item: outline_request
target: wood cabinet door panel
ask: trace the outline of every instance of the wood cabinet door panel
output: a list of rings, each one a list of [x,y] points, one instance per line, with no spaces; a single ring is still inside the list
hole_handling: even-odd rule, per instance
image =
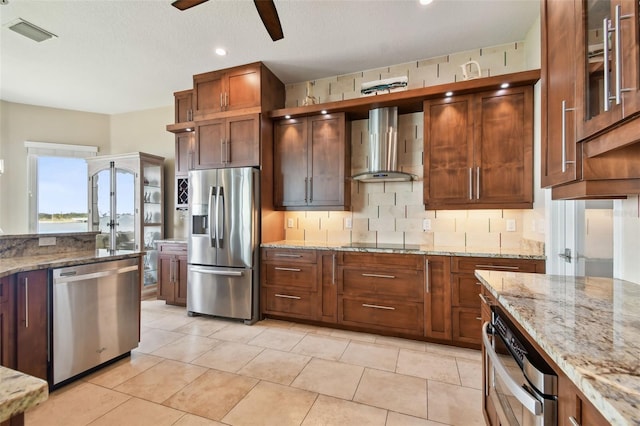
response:
[[[269,260],[290,263],[316,263],[316,250],[296,249],[263,249],[263,260]]]
[[[316,278],[317,270],[315,264],[294,264],[296,265],[281,263],[268,263],[264,265],[264,275],[265,273],[264,284],[267,286],[274,286],[290,288],[304,288],[310,291],[316,291]]]
[[[201,169],[218,168],[223,167],[223,161],[226,156],[226,147],[223,143],[226,137],[226,122],[222,119],[217,120],[210,120],[203,122],[196,127],[196,137],[194,153],[194,169]]]
[[[36,270],[38,271],[26,272],[17,274],[17,303],[16,307],[17,315],[16,366],[19,371],[42,379],[47,380],[47,299],[47,287],[48,281],[47,270]]]
[[[478,279],[472,274],[452,274],[452,305],[460,307],[478,308],[480,305],[480,300],[479,295],[481,292],[482,286]]]
[[[172,279],[172,262],[173,256],[169,255],[160,255],[158,258],[158,272],[157,295],[158,299],[170,302],[174,301],[174,285]]]
[[[351,325],[363,327],[371,327],[386,330],[393,330],[409,334],[422,335],[424,330],[423,311],[423,305],[419,303],[413,303],[394,301],[376,298],[358,298],[340,297],[340,323],[347,325]]]
[[[309,176],[309,205],[318,206],[334,206],[344,204],[345,190],[345,114],[333,114],[316,117],[311,117],[308,121],[308,127],[310,146],[308,152]]]
[[[339,293],[343,295],[355,296],[384,297],[397,297],[406,300],[423,301],[423,296],[424,276],[422,271],[398,269],[373,269],[364,267],[358,268],[348,268],[342,267],[340,277]]]
[[[307,129],[307,120],[300,119],[275,122],[274,131],[274,202],[276,206],[303,206],[307,205],[308,191],[307,187],[308,181],[308,146],[306,141]]]
[[[178,123],[187,122],[193,120],[192,112],[193,106],[193,90],[183,91],[174,93],[175,109],[175,122]]]
[[[482,93],[476,97],[477,116],[479,122],[474,133],[474,165],[475,199],[482,203],[533,203],[533,129],[531,117],[533,116],[533,90],[531,86]]]
[[[263,305],[265,308],[266,313],[282,314],[295,317],[309,319],[316,319],[318,303],[317,296],[313,293],[297,288],[288,288],[266,287],[263,290],[264,294]]]
[[[261,90],[260,67],[256,65],[249,65],[240,67],[227,71],[225,78],[225,91],[227,98],[225,101],[225,110],[232,110],[256,106],[260,106],[260,96]]]
[[[14,314],[15,302],[14,287],[14,276],[0,277],[0,365],[10,368],[15,368],[15,329]]]
[[[427,273],[424,297],[425,329],[425,336],[433,338],[451,340],[451,301],[450,268],[451,262],[449,256],[426,256],[427,266],[425,273]]]
[[[454,307],[452,310],[452,339],[455,341],[476,344],[479,346],[481,343],[481,329],[482,325],[480,308],[470,308]]]
[[[175,275],[177,282],[174,283],[175,289],[175,303],[181,305],[186,306],[187,300],[187,259],[186,255],[184,256],[176,256],[175,261],[175,266],[176,270]]]
[[[628,117],[640,111],[640,17],[640,5],[634,1],[630,1],[620,0],[621,10],[621,16],[630,16],[633,18],[621,20],[621,33],[623,58],[622,67],[622,88],[627,89],[622,91],[623,104],[623,113],[624,117]]]
[[[224,84],[223,80],[225,75],[224,71],[216,71],[193,76],[194,92],[193,105],[194,103],[194,115],[196,118],[209,112],[222,111],[222,98],[224,91]]]
[[[225,163],[226,166],[240,167],[253,166],[259,166],[260,136],[259,137],[260,125],[259,115],[253,115],[236,117],[227,119],[227,124],[228,128],[226,137],[227,151]]]
[[[424,102],[424,203],[428,208],[440,204],[463,204],[468,203],[472,197],[471,178],[473,163],[473,153],[472,149],[473,141],[472,96],[462,96],[458,97]]]
[[[175,134],[175,176],[187,176],[191,166],[192,144],[193,144],[194,132],[184,132]]]
[[[337,252],[331,252],[321,251],[318,255],[318,263],[321,269],[321,288],[322,292],[321,297],[321,313],[323,322],[333,323],[337,322],[337,282],[338,278],[337,267]]]
[[[492,270],[490,269],[518,272],[531,272],[544,273],[544,260],[513,259],[505,258],[464,257],[454,257],[452,261],[452,272],[467,272],[473,274],[476,269],[485,270]]]
[[[374,268],[382,268],[387,267],[420,270],[424,269],[424,257],[420,255],[394,254],[382,253],[369,253],[347,252],[342,252],[340,258],[340,264],[344,266],[360,266],[365,265]]]

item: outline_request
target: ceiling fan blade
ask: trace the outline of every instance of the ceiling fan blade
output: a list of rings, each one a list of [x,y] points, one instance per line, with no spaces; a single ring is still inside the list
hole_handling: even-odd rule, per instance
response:
[[[209,0],[175,0],[170,4],[180,10],[185,10],[198,5],[207,1]]]
[[[273,41],[281,40],[284,36],[279,17],[273,0],[254,0],[258,13],[266,29]]]

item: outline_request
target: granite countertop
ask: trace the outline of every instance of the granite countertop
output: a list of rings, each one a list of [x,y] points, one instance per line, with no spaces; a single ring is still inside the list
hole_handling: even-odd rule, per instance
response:
[[[143,255],[145,252],[126,250],[116,250],[114,253],[106,249],[98,249],[90,251],[67,252],[9,257],[0,259],[0,278],[17,273],[41,269],[64,267],[103,261],[124,259]]]
[[[183,244],[187,244],[187,239],[185,238],[168,238],[166,239],[161,239],[155,240],[155,242],[156,244],[161,243],[168,243]]]
[[[45,401],[48,399],[48,386],[47,382],[38,378],[4,367],[0,366],[0,424],[15,415],[23,413],[28,409]]]
[[[610,423],[617,425],[640,424],[640,336],[640,284],[615,279],[590,277],[569,277],[539,274],[487,271],[476,271],[476,275],[498,301],[574,383]]]
[[[411,254],[456,256],[510,258],[521,259],[546,260],[545,254],[534,248],[507,249],[495,248],[479,248],[440,246],[427,246],[404,244],[353,243],[349,244],[316,242],[286,240],[269,243],[263,243],[260,247],[267,248],[314,249],[321,250],[330,250],[364,252],[390,253]]]

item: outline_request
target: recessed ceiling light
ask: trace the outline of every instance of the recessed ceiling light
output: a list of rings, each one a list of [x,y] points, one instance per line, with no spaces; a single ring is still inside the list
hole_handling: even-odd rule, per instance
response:
[[[500,87],[503,89],[507,88],[509,87],[509,83],[502,83]]]
[[[41,42],[58,36],[33,24],[21,18],[19,18],[16,20],[4,25],[9,28],[9,29],[20,34],[37,42]]]
[[[419,3],[422,5],[427,5],[433,2],[433,0],[419,0]]]
[[[220,56],[225,56],[227,55],[227,51],[225,49],[221,48],[216,48],[215,51],[216,54]]]

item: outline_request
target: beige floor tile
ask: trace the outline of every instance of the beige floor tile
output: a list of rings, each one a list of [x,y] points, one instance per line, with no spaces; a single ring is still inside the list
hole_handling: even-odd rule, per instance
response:
[[[338,360],[342,356],[350,341],[345,339],[340,339],[319,335],[307,335],[290,351],[297,353],[319,358],[330,360]]]
[[[453,357],[472,360],[473,361],[481,361],[482,359],[481,351],[474,349],[463,348],[445,345],[430,343],[426,343],[426,351],[430,353],[441,355],[448,357]]]
[[[393,372],[396,370],[396,365],[399,349],[390,347],[351,341],[339,361]]]
[[[162,362],[117,386],[114,390],[154,402],[161,403],[201,375],[206,372],[206,368],[198,366],[170,360],[166,360]]]
[[[290,329],[295,323],[287,321],[273,319],[269,318],[265,318],[265,319],[258,322],[253,325],[255,327],[280,328],[278,329]]]
[[[30,426],[46,425],[51,426],[84,426],[125,402],[130,396],[86,382],[78,382],[52,393],[48,400],[25,413],[25,425]]]
[[[183,337],[183,334],[159,329],[146,328],[141,331],[141,341],[135,351],[145,353],[150,353],[165,345],[173,342]]]
[[[270,349],[266,349],[237,372],[239,374],[289,386],[311,359],[311,357]]]
[[[191,414],[186,414],[175,423],[174,422],[174,426],[225,426],[224,424],[219,422]]]
[[[257,384],[258,380],[225,372],[213,370],[209,370],[164,402],[165,405],[203,417],[215,420],[220,420]]]
[[[159,320],[162,319],[168,315],[169,314],[161,312],[159,311],[150,310],[146,311],[142,311],[141,314],[141,325],[145,326],[148,324]]]
[[[363,425],[372,426],[379,425],[384,426],[386,421],[387,411],[366,405],[322,395],[320,395],[312,407],[301,426],[349,425]]]
[[[312,359],[293,382],[291,386],[339,398],[350,400],[352,399],[364,370],[364,367],[337,362],[318,359]]]
[[[247,396],[243,399],[223,418],[222,422],[231,424],[235,426],[246,426],[275,425],[281,426],[294,425],[300,425],[315,401],[318,394],[267,382],[261,382],[252,389]]]
[[[383,345],[397,348],[401,348],[408,349],[416,351],[426,351],[426,344],[427,343],[413,340],[394,337],[386,336],[376,336],[375,343],[379,345]]]
[[[261,347],[248,345],[242,343],[230,342],[221,342],[212,349],[191,362],[194,364],[225,371],[235,373],[265,349]]]
[[[353,400],[358,402],[418,417],[427,418],[427,383],[425,379],[372,369],[366,368]]]
[[[140,352],[133,351],[130,357],[124,359],[97,371],[84,379],[90,382],[108,388],[112,388],[163,361],[163,358],[145,354]]]
[[[330,333],[331,336],[339,338],[343,338],[362,342],[375,343],[377,335],[365,333],[356,332],[347,330],[331,330]]]
[[[136,398],[132,398],[104,415],[95,421],[90,423],[90,426],[111,426],[115,425],[124,426],[169,426],[174,424],[177,420],[183,416],[183,412],[158,404]]]
[[[150,322],[145,324],[147,327],[166,330],[169,331],[174,331],[179,328],[194,321],[193,317],[188,317],[185,311],[182,315],[174,314],[169,314],[155,321]]]
[[[427,387],[428,391],[428,419],[453,425],[475,426],[484,426],[485,422],[482,412],[482,391],[435,381],[428,381]]]
[[[290,351],[295,345],[299,343],[305,335],[305,333],[285,329],[269,328],[248,342],[249,344],[284,351]]]
[[[441,355],[413,351],[404,349],[400,349],[396,372],[402,374],[434,380],[457,385],[461,385],[455,358],[451,357],[444,357]]]
[[[456,359],[457,364],[462,386],[478,389],[482,389],[482,362],[476,361],[472,361],[464,359]]]
[[[221,342],[220,340],[212,339],[205,337],[191,335],[187,335],[179,339],[158,349],[152,353],[153,355],[184,362],[189,362],[200,356]]]
[[[222,340],[246,343],[248,342],[266,330],[266,327],[255,327],[246,325],[239,323],[230,323],[224,328],[210,335],[209,337]]]
[[[186,334],[202,336],[208,336],[228,326],[230,322],[207,317],[195,317],[193,321],[174,330],[174,331]]]
[[[389,411],[387,417],[386,426],[446,426],[445,423],[436,422],[424,419],[390,411]]]

